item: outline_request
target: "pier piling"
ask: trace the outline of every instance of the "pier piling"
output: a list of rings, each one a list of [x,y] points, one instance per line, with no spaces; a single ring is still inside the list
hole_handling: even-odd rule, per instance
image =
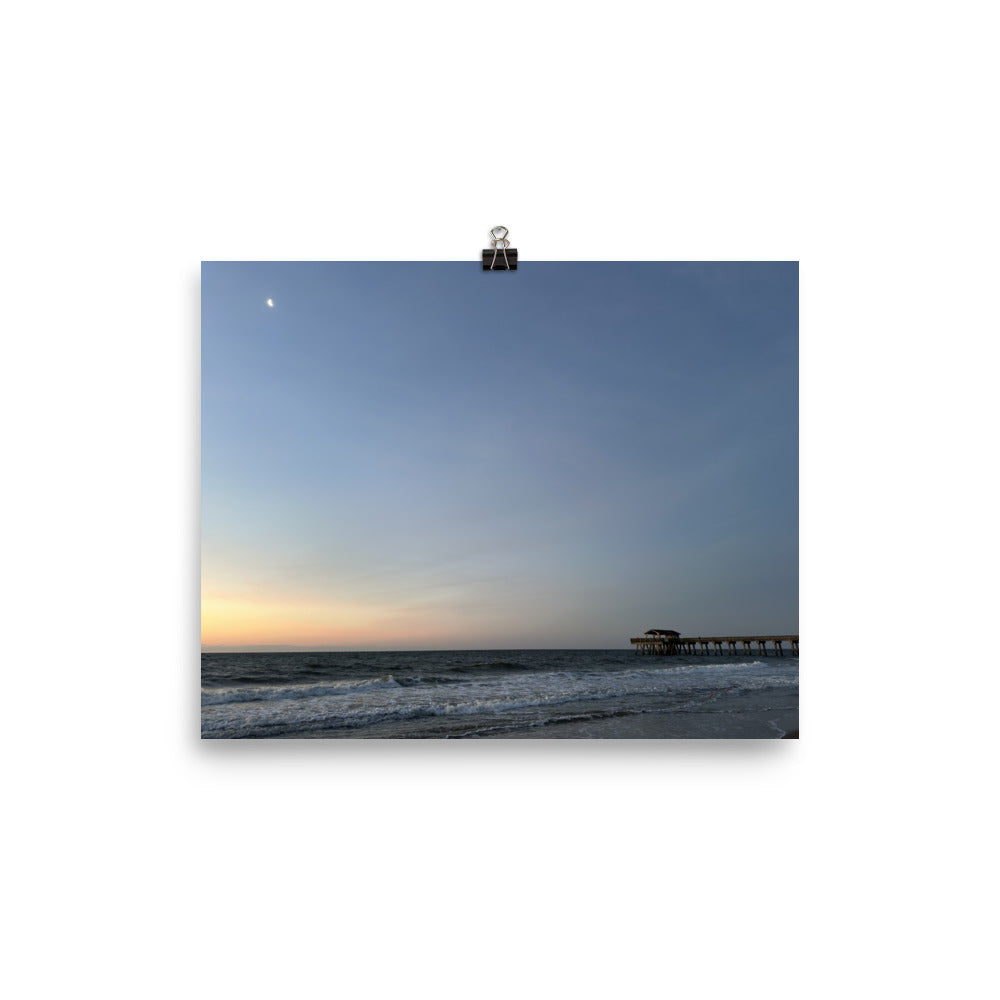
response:
[[[660,630],[659,634],[652,632],[642,636],[630,638],[637,655],[674,655],[681,653],[692,655],[737,655],[737,648],[741,644],[745,655],[752,655],[755,642],[759,656],[767,656],[769,643],[773,649],[773,655],[784,657],[784,644],[788,642],[793,656],[799,656],[799,635],[737,636],[721,636],[682,638],[676,633]]]

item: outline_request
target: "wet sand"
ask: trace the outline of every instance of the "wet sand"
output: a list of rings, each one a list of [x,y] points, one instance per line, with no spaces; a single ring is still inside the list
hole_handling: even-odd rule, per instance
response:
[[[552,724],[542,727],[485,734],[480,738],[509,739],[766,739],[798,738],[798,706],[789,699],[775,701],[774,695],[745,694],[720,698],[702,710],[645,714]]]

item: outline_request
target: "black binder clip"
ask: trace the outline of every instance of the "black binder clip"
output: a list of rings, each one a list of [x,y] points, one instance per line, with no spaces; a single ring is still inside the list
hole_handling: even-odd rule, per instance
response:
[[[512,271],[517,269],[517,248],[510,248],[510,241],[506,238],[509,231],[505,226],[496,226],[490,229],[492,250],[487,249],[482,251],[482,270],[507,270]]]

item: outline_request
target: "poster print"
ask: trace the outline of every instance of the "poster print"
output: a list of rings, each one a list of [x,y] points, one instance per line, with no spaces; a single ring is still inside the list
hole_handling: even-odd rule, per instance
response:
[[[432,738],[567,739],[778,738],[798,735],[798,268],[795,262],[530,262],[503,274],[459,262],[204,262],[202,270],[202,736],[208,738]]]

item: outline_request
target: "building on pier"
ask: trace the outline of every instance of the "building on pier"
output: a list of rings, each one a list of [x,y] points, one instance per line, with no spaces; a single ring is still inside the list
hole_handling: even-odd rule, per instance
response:
[[[657,628],[647,630],[637,646],[637,653],[641,645],[643,652],[653,655],[670,655],[677,652],[677,643],[680,637],[680,632],[672,629]],[[634,643],[638,640],[632,639]]]

